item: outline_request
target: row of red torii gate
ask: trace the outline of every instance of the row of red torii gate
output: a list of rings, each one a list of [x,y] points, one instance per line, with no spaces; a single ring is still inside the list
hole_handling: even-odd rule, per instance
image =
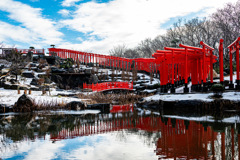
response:
[[[164,50],[158,50],[153,54],[153,58],[138,58],[132,59],[120,57],[90,53],[66,49],[56,48],[49,48],[49,55],[56,55],[62,58],[71,58],[74,60],[84,64],[93,63],[99,66],[111,68],[115,68],[123,70],[128,70],[130,71],[134,69],[138,71],[143,71],[148,73],[152,73],[159,74],[160,80],[161,91],[165,93],[170,89],[171,93],[175,93],[175,88],[181,85],[185,85],[184,89],[184,93],[188,93],[189,91],[188,83],[191,81],[192,84],[191,89],[193,91],[207,91],[212,86],[213,82],[213,64],[219,60],[220,83],[224,84],[223,66],[223,54],[224,50],[223,43],[223,39],[221,39],[219,43],[218,57],[213,54],[213,48],[201,41],[200,43],[201,47],[187,46],[188,45],[179,44],[179,48],[164,47]],[[240,89],[239,64],[239,48],[240,36],[234,42],[227,47],[229,51],[229,55],[230,63],[229,61],[230,75],[229,88],[238,90]],[[236,63],[236,84],[234,87],[233,74],[233,54],[236,53],[235,59]]]

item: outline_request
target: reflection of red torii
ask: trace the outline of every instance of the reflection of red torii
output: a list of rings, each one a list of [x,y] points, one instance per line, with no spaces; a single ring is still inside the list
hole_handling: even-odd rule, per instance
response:
[[[72,130],[64,129],[57,134],[59,135],[55,136],[51,135],[51,140],[58,140],[78,137],[104,133],[111,132],[124,129],[135,129],[142,130],[150,132],[160,132],[161,136],[156,144],[156,154],[164,158],[194,158],[192,159],[208,157],[209,150],[208,150],[207,146],[211,145],[212,155],[215,155],[214,151],[214,142],[218,133],[213,131],[210,127],[205,127],[200,123],[192,121],[187,121],[176,119],[167,118],[161,119],[161,117],[140,117],[134,118],[126,114],[121,117],[116,117],[109,120],[96,120],[95,123],[84,123],[76,127]],[[225,151],[225,140],[226,139],[222,138],[222,150]],[[222,133],[222,137],[225,137],[224,133]],[[222,155],[223,158],[225,156],[225,152]]]
[[[162,137],[158,139],[156,154],[161,156],[162,159],[174,158],[174,159],[178,158],[191,159],[208,159],[208,149],[207,147],[210,142],[211,144],[212,149],[214,152],[214,140],[216,140],[217,132],[215,132],[209,127],[208,126],[205,130],[202,124],[191,121],[190,120],[188,125],[182,120],[176,120],[176,124],[174,126],[170,124],[170,119],[169,119],[166,126],[163,129],[161,133],[162,133]],[[180,126],[184,126],[180,133],[178,127]]]

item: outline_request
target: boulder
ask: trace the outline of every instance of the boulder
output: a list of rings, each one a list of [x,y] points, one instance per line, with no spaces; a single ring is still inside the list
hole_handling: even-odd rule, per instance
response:
[[[66,70],[62,68],[58,68],[52,67],[51,70],[52,73],[62,73],[66,72]]]
[[[91,74],[92,69],[85,69],[85,74]]]
[[[14,89],[14,90],[18,89],[18,85],[17,84],[13,84],[5,83],[3,85],[4,89]]]
[[[89,79],[89,84],[93,84],[91,83],[95,84],[98,83],[98,77],[96,75],[92,74],[91,75]]]
[[[85,104],[83,102],[77,101],[73,101],[69,103],[66,105],[66,109],[67,108],[71,110],[84,110],[85,108]]]
[[[50,84],[53,82],[47,77],[44,78],[45,82],[45,83]]]
[[[4,65],[0,65],[0,70],[4,68]]]
[[[0,104],[0,113],[5,113],[12,112],[12,108],[4,104]]]
[[[11,70],[9,69],[5,69],[7,68],[1,70],[2,75],[8,74],[7,73]]]
[[[38,82],[36,78],[33,78],[30,84],[31,85],[33,85],[38,86]]]
[[[87,105],[86,109],[93,110],[100,110],[102,114],[103,113],[110,113],[111,105],[112,104],[90,104],[92,105]]]
[[[9,83],[10,82],[12,84],[16,84],[17,82],[17,80],[15,79],[10,79]]]
[[[23,95],[19,97],[18,101],[14,104],[13,109],[14,112],[31,112],[35,110],[36,108],[34,105],[33,100],[29,97],[27,95],[23,94]]]
[[[30,63],[30,67],[37,67],[37,64],[35,63]]]
[[[69,68],[68,71],[70,73],[75,73],[75,72],[74,68]]]
[[[24,71],[22,74],[23,77],[30,78],[34,78],[35,77],[33,72],[32,71],[28,72],[30,71]]]

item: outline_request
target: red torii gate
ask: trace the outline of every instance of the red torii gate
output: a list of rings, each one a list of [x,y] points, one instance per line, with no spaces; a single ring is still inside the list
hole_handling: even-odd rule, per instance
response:
[[[164,50],[156,50],[158,51],[151,56],[156,57],[161,67],[159,70],[160,72],[160,79],[163,93],[168,91],[168,84],[172,83],[171,84],[171,93],[175,93],[175,85],[185,83],[184,93],[189,92],[188,83],[188,78],[191,77],[192,79],[192,89],[195,90],[201,89],[202,82],[203,84],[203,91],[207,91],[207,86],[206,81],[209,71],[211,70],[210,74],[211,84],[213,83],[213,76],[212,67],[214,62],[216,62],[216,56],[214,56],[212,52],[214,49],[203,42],[200,42],[203,48],[200,48],[181,44],[178,46],[183,48],[175,48],[165,47]]]
[[[229,49],[229,53],[230,67],[229,65],[230,69],[230,81],[229,88],[232,89],[234,88],[233,79],[233,70],[232,59],[233,57],[232,55],[235,51],[236,53],[236,82],[237,84],[235,88],[236,90],[240,90],[240,84],[239,67],[239,49],[240,37],[238,37],[234,42],[227,47]],[[219,53],[220,65],[221,63],[220,68],[220,81],[222,82],[224,81],[223,76],[223,48],[221,53],[221,55],[219,51]],[[223,45],[220,47],[224,48],[222,46],[224,45],[220,44]],[[223,43],[223,40],[222,41]]]

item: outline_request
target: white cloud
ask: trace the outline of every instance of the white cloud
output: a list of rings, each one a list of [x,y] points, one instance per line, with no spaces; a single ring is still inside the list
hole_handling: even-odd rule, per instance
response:
[[[65,0],[62,2],[62,6],[67,7],[69,7],[75,5],[76,2],[83,1],[81,0]]]
[[[98,135],[82,137],[75,140],[80,142],[81,143],[82,138],[83,139],[88,142],[87,144],[78,148],[71,150],[70,153],[66,154],[61,157],[63,159],[67,159],[71,156],[71,159],[84,159],[93,160],[97,159],[102,160],[120,160],[124,159],[128,160],[135,159],[158,159],[158,157],[155,153],[154,150],[156,149],[155,145],[151,146],[147,146],[137,135],[128,134],[123,132],[121,133],[116,133]],[[127,140],[126,141],[122,141],[117,138],[120,134],[125,134],[122,136],[126,136]]]
[[[168,21],[171,18],[179,16],[185,16],[190,14],[207,8],[211,9],[216,8],[223,7],[223,4],[230,1],[234,2],[237,0],[204,0],[200,1],[196,0],[166,0],[115,0],[107,3],[99,3],[93,2],[83,3],[79,5],[73,15],[73,18],[61,21],[63,24],[76,31],[82,32],[91,36],[96,36],[101,38],[101,41],[93,40],[84,41],[83,43],[79,44],[62,44],[61,46],[69,47],[79,49],[91,49],[97,53],[106,53],[114,46],[125,43],[130,47],[134,47],[142,40],[149,37],[153,38],[156,36],[165,32],[165,30],[161,29],[161,25]]]
[[[19,26],[10,25],[10,24],[0,21],[0,41],[5,41],[6,39],[10,39],[12,40],[21,42],[26,43],[30,43],[30,42],[35,40],[36,42],[37,38],[36,35],[35,35],[25,28],[23,28]]]
[[[2,23],[5,25],[0,27],[3,29],[7,32],[9,31],[13,33],[13,35],[7,34],[10,36],[3,36],[4,33],[0,34],[5,40],[10,37],[11,38],[16,41],[19,41],[23,39],[23,42],[27,42],[32,41],[32,43],[50,44],[53,43],[57,44],[61,42],[62,41],[61,36],[64,35],[60,32],[59,32],[57,27],[55,26],[55,22],[51,21],[50,19],[44,18],[42,14],[42,10],[38,8],[33,8],[28,5],[24,4],[23,3],[11,0],[3,0],[5,1],[0,1],[0,10],[4,11],[9,13],[9,18],[21,23],[21,27],[14,26],[6,23]],[[10,26],[10,28],[9,29],[5,26]]]
[[[63,9],[58,12],[58,13],[62,15],[64,17],[68,17],[70,15],[70,11],[65,9]]]

